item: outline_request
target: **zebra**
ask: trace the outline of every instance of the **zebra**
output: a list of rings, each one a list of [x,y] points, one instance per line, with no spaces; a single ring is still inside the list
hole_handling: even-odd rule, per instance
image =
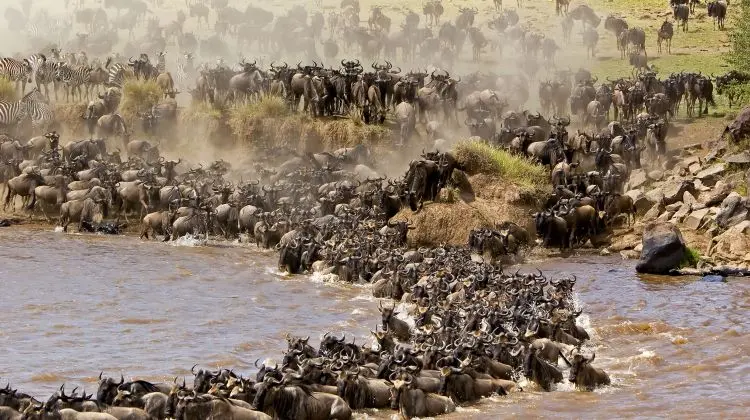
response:
[[[19,101],[26,105],[27,109],[27,115],[31,118],[32,128],[37,130],[46,132],[50,130],[52,125],[55,121],[55,114],[51,106],[47,102],[41,92],[38,88],[34,88]]]
[[[18,101],[0,101],[0,127],[8,129],[14,129],[23,121],[30,117],[33,128],[45,127],[54,122],[54,113],[49,105],[45,103],[42,95],[38,88],[35,87]]]
[[[44,88],[44,94],[47,100],[49,100],[49,84],[53,82],[53,88],[55,95],[55,100],[58,100],[58,82],[56,78],[58,66],[62,64],[57,61],[48,60],[40,66],[37,70],[35,83],[36,82],[38,89]]]
[[[22,100],[18,101],[4,101],[0,100],[0,127],[7,129],[13,129],[22,121],[28,117],[28,105]]]
[[[75,99],[75,92],[78,91],[79,99],[83,99],[81,88],[81,86],[85,86],[86,90],[86,96],[89,97],[89,89],[88,85],[89,81],[89,77],[92,70],[90,66],[84,65],[73,67],[66,63],[59,63],[57,67],[55,78],[60,81],[65,85],[66,97],[67,102],[72,95],[74,101]]]
[[[157,56],[157,63],[155,67],[156,73],[158,77],[158,75],[166,72],[166,55],[164,52],[160,52]]]
[[[26,83],[32,82],[29,77],[32,70],[30,62],[26,59],[20,60],[8,57],[0,58],[0,76],[7,78],[10,81],[16,82],[16,87],[17,89],[20,81],[21,87],[22,94],[25,90]]]
[[[184,54],[184,60],[178,60],[175,76],[175,82],[177,87],[184,89],[191,83],[191,79],[195,78],[195,69],[193,60],[193,56],[191,53]]]
[[[122,88],[124,83],[125,75],[127,69],[125,65],[121,63],[116,63],[107,67],[108,75],[107,79],[106,86],[111,86],[115,87]]]
[[[47,61],[46,55],[42,54],[33,54],[26,59],[29,63],[31,70],[30,81],[36,84],[37,90],[40,87],[37,80],[37,74],[40,67],[44,66]]]

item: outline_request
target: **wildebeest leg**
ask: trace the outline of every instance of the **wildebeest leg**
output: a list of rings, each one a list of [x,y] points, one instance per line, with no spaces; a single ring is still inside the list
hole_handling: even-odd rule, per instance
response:
[[[42,202],[40,202],[40,207],[45,218],[46,218],[47,222],[52,222],[52,220],[49,216],[46,211],[46,205]]]
[[[31,200],[30,204],[26,206],[26,210],[30,210],[29,211],[33,210],[36,203],[36,197],[35,192],[32,191],[31,194]]]

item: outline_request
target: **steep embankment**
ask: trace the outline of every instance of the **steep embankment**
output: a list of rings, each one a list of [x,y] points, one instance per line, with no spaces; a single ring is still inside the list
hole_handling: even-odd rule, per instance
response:
[[[436,202],[427,202],[421,210],[413,212],[406,207],[394,218],[411,221],[413,228],[409,234],[410,246],[427,246],[443,244],[466,244],[471,230],[480,227],[494,228],[496,224],[506,221],[512,221],[529,229],[534,228],[530,213],[538,209],[545,194],[550,192],[547,169],[524,158],[512,155],[503,150],[494,148],[483,142],[474,140],[466,140],[458,143],[454,148],[453,153],[463,170],[455,171],[450,188],[443,189],[440,199]]]

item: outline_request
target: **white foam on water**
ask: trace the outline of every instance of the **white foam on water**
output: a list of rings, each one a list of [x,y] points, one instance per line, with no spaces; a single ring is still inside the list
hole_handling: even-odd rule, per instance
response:
[[[310,276],[310,280],[315,283],[319,283],[323,284],[328,283],[337,283],[339,279],[338,275],[331,273],[325,274],[321,272],[315,271]]]
[[[61,226],[55,226],[55,229],[54,227],[53,232],[57,233],[61,233],[64,232],[63,227]]]
[[[168,242],[171,246],[182,247],[196,247],[205,246],[208,242],[204,235],[194,236],[191,234],[190,234],[180,237],[173,241]]]
[[[456,408],[456,412],[476,413],[480,412],[481,411],[477,408],[474,408],[457,406]]]

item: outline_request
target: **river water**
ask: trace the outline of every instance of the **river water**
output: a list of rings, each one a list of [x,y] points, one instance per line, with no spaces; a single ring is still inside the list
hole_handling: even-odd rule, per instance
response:
[[[62,382],[78,385],[93,393],[98,372],[159,381],[185,376],[194,363],[206,368],[226,367],[249,374],[256,358],[278,358],[285,347],[284,334],[309,335],[314,346],[326,331],[357,336],[357,343],[369,341],[368,333],[378,322],[377,302],[366,287],[325,283],[308,276],[285,276],[275,269],[276,254],[256,250],[254,246],[218,242],[200,246],[188,240],[173,244],[141,241],[133,237],[65,234],[43,229],[11,228],[0,230],[0,378],[45,400]],[[486,400],[444,418],[555,417],[571,418],[674,417],[746,418],[750,410],[750,351],[748,343],[750,304],[750,282],[733,278],[725,283],[710,283],[691,278],[636,277],[632,263],[618,258],[574,257],[534,264],[549,274],[576,273],[578,298],[585,310],[583,317],[592,332],[597,365],[611,373],[613,385],[592,393],[576,392],[567,384],[559,384],[556,392],[541,393],[529,388],[510,397]],[[362,417],[388,418],[392,412],[366,412]]]

